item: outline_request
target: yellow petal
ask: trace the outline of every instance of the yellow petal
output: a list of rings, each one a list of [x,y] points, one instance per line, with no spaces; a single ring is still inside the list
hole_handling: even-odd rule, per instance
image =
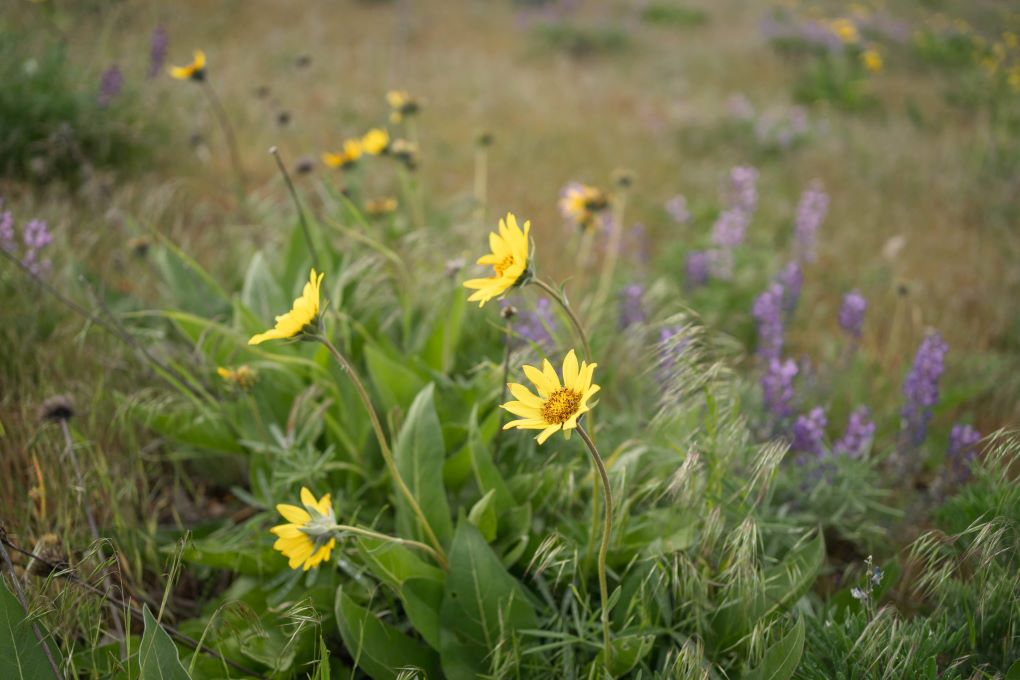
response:
[[[281,515],[290,522],[301,525],[307,523],[310,519],[310,515],[303,509],[296,506],[285,504],[279,504],[275,507]]]
[[[541,398],[533,394],[529,389],[522,385],[517,383],[509,383],[508,388],[512,395],[520,402],[528,406],[540,409],[543,406],[544,402]]]
[[[578,362],[574,351],[572,348],[564,359],[562,367],[563,381],[564,386],[570,389],[578,390],[578,381],[579,371]]]
[[[556,384],[551,386],[545,374],[537,368],[526,364],[522,368],[526,376],[535,386],[539,394],[543,397],[547,397],[556,388]]]
[[[540,408],[530,406],[518,401],[514,401],[501,405],[501,408],[513,414],[523,418],[542,418],[542,412]]]
[[[553,434],[561,429],[561,424],[554,424],[548,426],[535,438],[539,445],[543,444]]]
[[[543,361],[543,374],[546,380],[547,386],[553,391],[562,387],[558,375],[550,362],[546,358]]]

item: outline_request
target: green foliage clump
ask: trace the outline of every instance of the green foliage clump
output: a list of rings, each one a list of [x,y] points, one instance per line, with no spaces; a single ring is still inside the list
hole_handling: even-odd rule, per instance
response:
[[[690,27],[703,25],[708,21],[708,15],[704,10],[661,2],[648,4],[641,12],[641,19],[650,24],[669,26],[675,26]]]
[[[630,36],[624,28],[610,25],[596,26],[585,26],[566,21],[542,22],[532,30],[540,44],[549,49],[565,53],[572,57],[581,58],[600,56],[622,52],[631,46]]]

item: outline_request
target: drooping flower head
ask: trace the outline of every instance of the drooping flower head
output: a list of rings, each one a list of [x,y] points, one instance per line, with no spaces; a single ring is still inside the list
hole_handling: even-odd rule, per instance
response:
[[[855,289],[846,294],[843,299],[838,315],[838,319],[840,327],[853,338],[858,339],[861,337],[862,328],[867,307],[867,301],[859,291]]]
[[[516,400],[503,404],[502,408],[520,418],[509,422],[502,429],[521,429],[542,430],[535,440],[541,445],[555,432],[562,430],[568,438],[571,430],[577,427],[578,418],[591,409],[588,400],[600,390],[600,386],[592,383],[594,370],[598,364],[583,362],[579,363],[572,349],[564,359],[562,367],[562,381],[548,360],[544,361],[542,370],[528,365],[522,366],[526,375],[538,391],[538,396],[523,385],[515,383],[508,384],[508,388]]]
[[[322,154],[322,160],[327,166],[335,168],[347,168],[356,163],[363,153],[363,147],[360,139],[349,139],[344,141],[342,150],[337,152],[326,152]]]
[[[421,103],[419,99],[411,95],[407,91],[401,90],[392,90],[387,93],[386,98],[391,110],[390,117],[391,124],[400,124],[405,118],[413,116],[420,112],[421,108]]]
[[[902,410],[903,426],[911,445],[917,446],[924,440],[932,409],[939,399],[939,380],[944,370],[944,362],[948,347],[939,334],[935,332],[927,336],[919,347],[912,366],[903,384],[903,391],[905,402]]]
[[[369,155],[380,155],[384,153],[388,150],[390,143],[390,139],[388,131],[382,128],[373,128],[363,135],[360,141],[363,152]]]
[[[194,53],[193,61],[189,65],[171,67],[170,74],[173,78],[180,80],[186,80],[201,81],[205,79],[206,75],[206,57],[204,51],[196,49]]]
[[[490,232],[489,239],[491,253],[478,258],[477,264],[493,266],[494,274],[486,278],[471,279],[464,282],[463,286],[476,291],[467,299],[472,302],[478,301],[480,307],[490,300],[501,296],[511,289],[526,283],[531,273],[529,257],[529,241],[530,221],[525,221],[523,230],[518,226],[517,219],[512,213],[508,213],[505,219],[499,221],[498,232]]]
[[[848,456],[852,458],[858,458],[862,456],[870,444],[874,436],[876,427],[874,422],[870,418],[870,413],[868,407],[862,406],[854,410],[849,416],[845,432],[842,438],[837,441],[833,448],[834,453]]]
[[[254,336],[249,340],[248,345],[257,345],[267,340],[291,338],[306,332],[315,332],[319,324],[320,300],[320,288],[324,273],[317,274],[313,267],[310,274],[309,280],[304,286],[302,295],[294,300],[291,310],[282,315],[276,317],[274,328]]]
[[[411,171],[417,168],[419,160],[419,149],[417,143],[402,138],[398,138],[391,141],[388,148],[388,153],[391,158],[404,164],[407,169]]]
[[[336,543],[335,530],[336,522],[330,495],[326,494],[317,501],[309,489],[302,487],[300,494],[301,506],[285,504],[278,504],[275,509],[289,522],[273,527],[270,531],[278,537],[273,547],[287,557],[290,568],[308,570],[317,566],[328,559]]]
[[[609,206],[608,195],[601,189],[578,182],[571,182],[562,189],[558,203],[561,214],[568,223],[587,231],[596,220]]]

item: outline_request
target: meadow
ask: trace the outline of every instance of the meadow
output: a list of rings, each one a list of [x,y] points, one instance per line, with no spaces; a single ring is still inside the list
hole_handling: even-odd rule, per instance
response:
[[[317,0],[305,2],[10,1],[0,17],[0,612],[0,678],[315,678],[1020,679],[1020,438],[1020,314],[1020,12],[1007,1],[475,0]]]

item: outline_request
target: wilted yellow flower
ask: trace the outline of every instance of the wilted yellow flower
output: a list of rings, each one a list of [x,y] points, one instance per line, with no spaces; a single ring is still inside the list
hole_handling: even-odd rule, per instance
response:
[[[829,27],[833,34],[837,36],[842,43],[849,44],[858,42],[859,38],[858,30],[854,22],[845,18],[839,18],[830,22]]]
[[[318,317],[320,309],[320,287],[324,274],[316,274],[314,267],[310,274],[309,280],[305,285],[301,296],[295,299],[291,310],[284,314],[276,317],[274,329],[253,336],[249,341],[248,345],[257,345],[267,340],[291,338],[309,330],[314,331],[318,323]]]
[[[542,371],[530,365],[522,366],[525,374],[538,390],[537,396],[522,384],[512,383],[507,386],[516,399],[500,407],[521,418],[507,423],[503,429],[513,428],[542,430],[536,439],[540,445],[556,432],[562,430],[569,439],[570,430],[577,428],[577,419],[591,409],[587,401],[600,390],[600,386],[592,383],[594,370],[598,364],[583,362],[579,366],[575,353],[572,349],[565,357],[562,367],[562,384],[549,360],[544,360]]]
[[[279,537],[272,546],[289,559],[289,568],[307,571],[328,559],[336,543],[335,533],[336,522],[330,495],[326,493],[318,502],[308,488],[302,487],[300,494],[302,507],[285,504],[278,504],[275,509],[289,522],[272,528],[271,532]]]
[[[336,153],[328,152],[322,154],[322,159],[325,164],[334,168],[344,168],[349,166],[356,162],[361,156],[363,151],[362,144],[359,139],[349,139],[344,141],[342,151]]]
[[[577,182],[571,182],[563,189],[558,203],[561,214],[567,221],[586,229],[593,223],[596,215],[606,209],[609,204],[608,197],[603,190]]]
[[[373,128],[366,133],[361,139],[361,147],[364,153],[371,155],[378,155],[384,153],[388,148],[390,140],[389,135],[387,130],[379,128]]]
[[[402,122],[405,117],[413,116],[420,111],[421,103],[417,98],[410,95],[407,91],[401,90],[391,90],[386,95],[388,103],[391,109],[390,120],[393,124],[398,124]]]
[[[883,59],[880,53],[875,48],[870,48],[861,52],[861,61],[865,68],[870,72],[879,72],[883,67]]]
[[[170,74],[173,78],[181,80],[189,80],[202,81],[205,77],[206,57],[204,51],[196,49],[192,63],[185,66],[170,67]]]
[[[498,233],[490,232],[489,239],[491,253],[478,258],[477,264],[493,266],[494,273],[491,277],[466,280],[463,285],[476,291],[467,299],[472,302],[478,301],[480,307],[490,300],[517,286],[523,285],[530,274],[529,259],[529,241],[530,221],[525,221],[523,231],[518,225],[516,218],[512,213],[508,213],[505,220],[501,219],[498,226]]]
[[[226,382],[236,386],[243,390],[248,390],[253,386],[257,380],[257,372],[248,365],[242,365],[235,369],[230,369],[223,367],[217,367],[217,374]]]
[[[398,204],[396,198],[392,197],[383,197],[367,201],[365,205],[365,209],[366,213],[372,216],[380,216],[392,213],[396,210]]]

